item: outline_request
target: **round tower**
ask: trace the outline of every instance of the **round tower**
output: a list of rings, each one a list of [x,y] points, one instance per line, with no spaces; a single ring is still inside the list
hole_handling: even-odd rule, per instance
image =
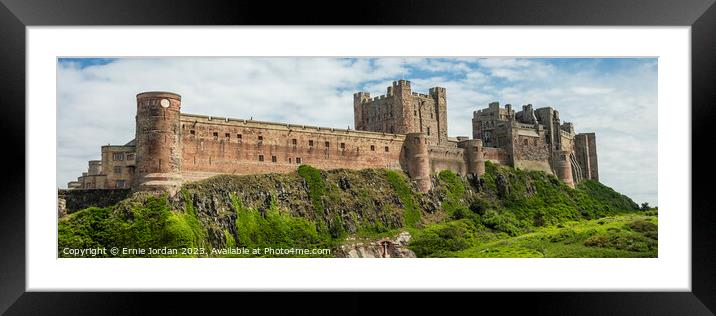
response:
[[[464,146],[465,154],[464,156],[466,160],[467,172],[468,174],[472,174],[479,177],[483,176],[485,172],[485,163],[483,147],[483,143],[481,139],[464,140]]]
[[[168,92],[145,92],[137,95],[136,136],[136,169],[133,181],[133,189],[145,191],[167,191],[174,194],[181,184],[181,161],[180,114],[181,96],[177,94]]]
[[[562,151],[558,151],[557,162],[556,164],[557,168],[557,172],[559,177],[561,181],[565,182],[569,187],[574,188],[573,176],[572,174],[571,163],[569,158],[570,152],[565,150],[560,150]]]
[[[406,165],[408,173],[411,179],[417,183],[420,192],[426,193],[431,189],[430,168],[430,164],[428,154],[427,140],[424,133],[410,133],[406,135],[405,145],[406,155]]]

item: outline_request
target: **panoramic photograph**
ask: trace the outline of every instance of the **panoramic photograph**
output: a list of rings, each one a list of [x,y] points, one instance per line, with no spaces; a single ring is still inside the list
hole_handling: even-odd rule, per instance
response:
[[[387,57],[195,57],[85,58],[67,57],[57,59],[57,258],[461,258],[658,258],[657,125],[657,58]]]

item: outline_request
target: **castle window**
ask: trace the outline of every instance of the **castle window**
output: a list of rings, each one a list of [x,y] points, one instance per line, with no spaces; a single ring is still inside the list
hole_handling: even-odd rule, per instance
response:
[[[225,138],[230,139],[230,133],[225,133]]]
[[[127,160],[134,160],[134,154],[127,154],[126,156]]]
[[[288,162],[291,163],[292,163],[292,158],[288,158]]]
[[[528,141],[530,141],[528,139],[524,139],[524,145],[529,145]]]
[[[116,188],[124,188],[125,186],[125,180],[116,180]]]
[[[259,161],[262,162],[264,161],[264,156],[263,155],[259,155],[258,158]]]
[[[213,138],[214,140],[218,140],[218,132],[213,132]]]
[[[430,113],[430,117],[432,120],[433,116],[433,113]]]
[[[119,161],[124,160],[124,153],[113,153],[113,160],[115,161]]]
[[[417,116],[417,110],[414,110],[414,116]]]
[[[371,145],[370,147],[371,151],[375,151],[375,145]]]
[[[196,134],[195,130],[190,130],[190,135],[194,136]]]
[[[389,152],[389,147],[387,146],[385,146],[384,149],[385,152]]]
[[[292,139],[292,145],[295,146],[297,145],[297,139]]]
[[[314,146],[314,141],[313,140],[309,140],[309,146],[312,147]]]
[[[394,130],[394,126],[391,126],[390,129],[390,133],[395,133]]]
[[[325,147],[327,148],[330,147],[330,144],[327,140],[325,143]]]
[[[427,134],[429,137],[430,133],[430,129],[428,126],[427,130]]]
[[[298,157],[296,159],[296,164],[301,164],[301,159],[302,158]]]
[[[341,143],[340,146],[341,149],[345,149],[345,143]]]
[[[263,136],[258,136],[258,141],[261,142],[263,141]]]
[[[113,170],[115,174],[121,174],[122,170],[122,167],[120,166],[115,166]]]
[[[242,134],[237,134],[237,139],[240,140],[242,139]]]
[[[277,157],[276,156],[272,156],[272,162],[275,163],[277,162]]]

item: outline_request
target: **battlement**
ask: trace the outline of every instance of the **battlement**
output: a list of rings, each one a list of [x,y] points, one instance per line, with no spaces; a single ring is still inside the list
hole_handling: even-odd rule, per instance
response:
[[[223,125],[228,126],[236,126],[260,128],[285,131],[289,132],[293,130],[313,133],[352,136],[357,137],[372,138],[390,140],[399,140],[405,138],[402,134],[345,129],[329,127],[325,127],[265,121],[251,120],[234,118],[210,116],[182,113],[181,116],[181,122],[190,123],[201,122],[219,126]]]

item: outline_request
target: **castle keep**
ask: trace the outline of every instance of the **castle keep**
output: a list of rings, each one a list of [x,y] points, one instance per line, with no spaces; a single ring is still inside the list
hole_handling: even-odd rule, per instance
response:
[[[88,171],[76,180],[67,184],[69,189],[119,189],[176,191],[182,182],[198,180],[219,174],[285,173],[295,171],[299,164],[309,164],[320,169],[347,169],[385,168],[405,171],[423,193],[431,189],[431,175],[442,170],[450,170],[460,175],[481,176],[485,171],[485,161],[553,174],[570,186],[586,179],[598,180],[595,133],[576,134],[572,124],[560,121],[559,112],[550,107],[533,109],[532,105],[524,105],[518,113],[508,104],[503,108],[494,101],[488,108],[473,112],[473,137],[447,137],[447,98],[445,88],[434,87],[426,94],[412,92],[410,81],[398,80],[388,87],[385,95],[372,97],[366,92],[355,93],[353,103],[355,130],[215,117],[181,113],[181,96],[167,92],[147,92],[136,95],[136,138],[122,146],[103,145],[101,159],[90,161]]]

